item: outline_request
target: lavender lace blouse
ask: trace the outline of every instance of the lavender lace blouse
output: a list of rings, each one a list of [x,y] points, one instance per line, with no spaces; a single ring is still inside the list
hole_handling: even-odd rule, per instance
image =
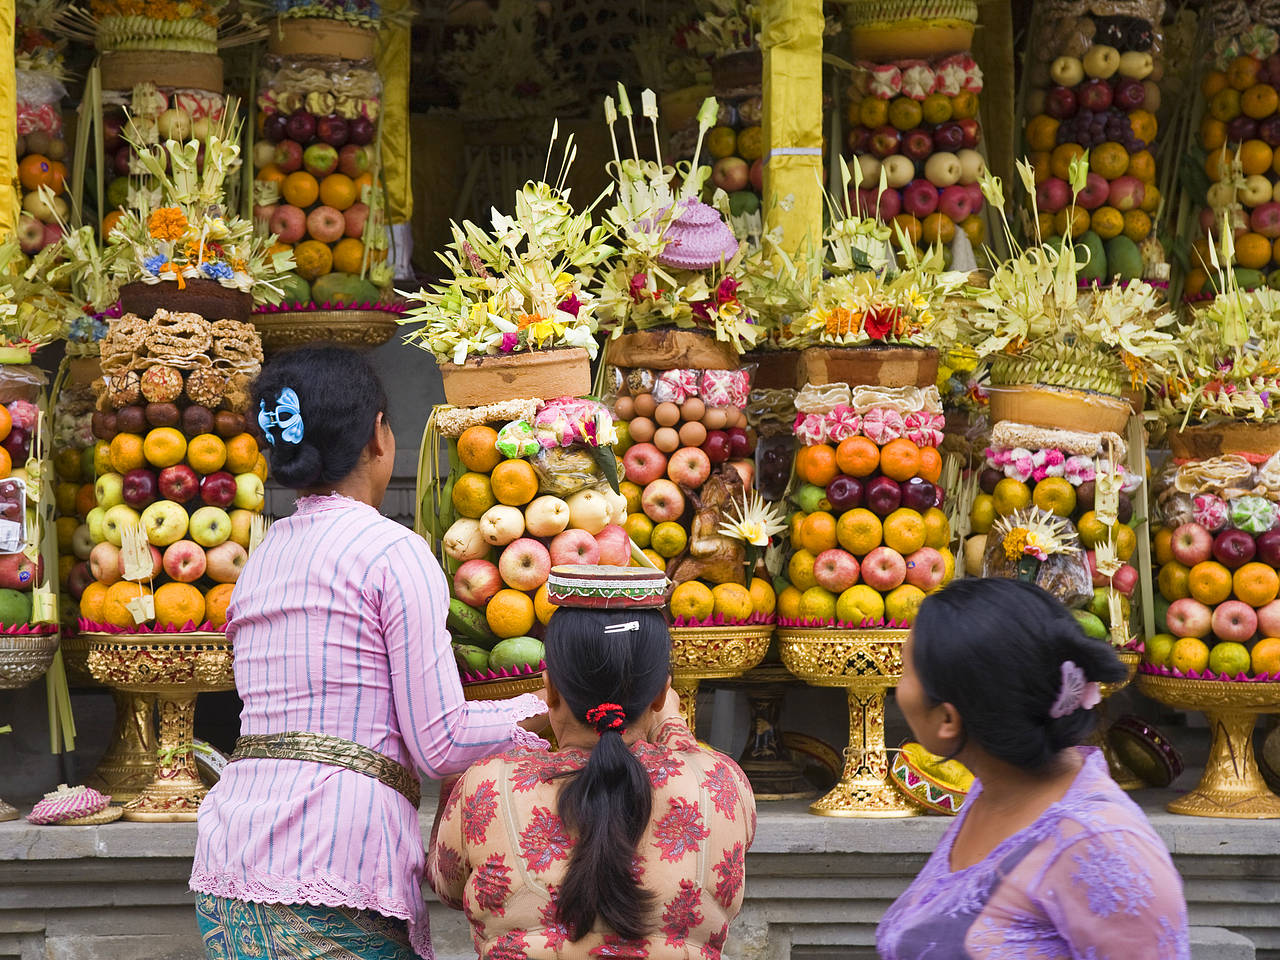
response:
[[[1084,747],[1085,763],[1063,799],[1050,806],[1035,823],[1000,842],[982,862],[953,872],[949,862],[954,841],[965,819],[964,811],[953,822],[922,871],[883,917],[877,932],[877,953],[886,960],[1180,960],[1190,958],[1186,910],[1181,881],[1167,850],[1137,806],[1112,780],[1100,749]],[[982,789],[975,781],[972,798]]]

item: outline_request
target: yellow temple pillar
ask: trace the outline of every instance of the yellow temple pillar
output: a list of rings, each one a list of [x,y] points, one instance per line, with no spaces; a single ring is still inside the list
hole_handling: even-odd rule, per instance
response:
[[[0,59],[0,238],[12,234],[16,227],[20,201],[17,187],[18,159],[16,154],[17,120],[15,60],[12,55],[15,39],[15,0],[0,0],[0,48],[9,49],[12,56]]]

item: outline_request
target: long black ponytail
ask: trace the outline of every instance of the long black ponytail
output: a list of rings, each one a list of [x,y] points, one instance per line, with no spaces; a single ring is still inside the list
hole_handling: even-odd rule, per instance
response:
[[[590,933],[599,918],[623,939],[641,939],[652,930],[654,895],[641,887],[634,869],[637,847],[649,823],[652,806],[652,785],[647,772],[622,739],[625,728],[643,715],[662,690],[670,674],[670,638],[662,615],[652,610],[613,612],[560,608],[551,618],[545,640],[546,669],[550,680],[577,720],[601,734],[584,767],[563,784],[558,797],[558,815],[567,828],[578,835],[557,900],[558,915],[576,941]]]

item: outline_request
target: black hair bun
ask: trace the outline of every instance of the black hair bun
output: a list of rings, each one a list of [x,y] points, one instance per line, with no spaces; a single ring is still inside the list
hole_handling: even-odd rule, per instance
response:
[[[323,460],[318,449],[312,444],[305,440],[296,444],[278,442],[269,448],[270,474],[283,486],[293,489],[305,489],[320,481],[324,468]]]

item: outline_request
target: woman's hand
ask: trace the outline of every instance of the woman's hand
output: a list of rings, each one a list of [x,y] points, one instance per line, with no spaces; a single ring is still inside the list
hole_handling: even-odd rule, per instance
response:
[[[550,729],[550,720],[549,711],[545,711],[537,715],[519,721],[519,725],[525,730],[540,736]],[[547,692],[545,687],[532,693],[545,703],[547,702]]]

